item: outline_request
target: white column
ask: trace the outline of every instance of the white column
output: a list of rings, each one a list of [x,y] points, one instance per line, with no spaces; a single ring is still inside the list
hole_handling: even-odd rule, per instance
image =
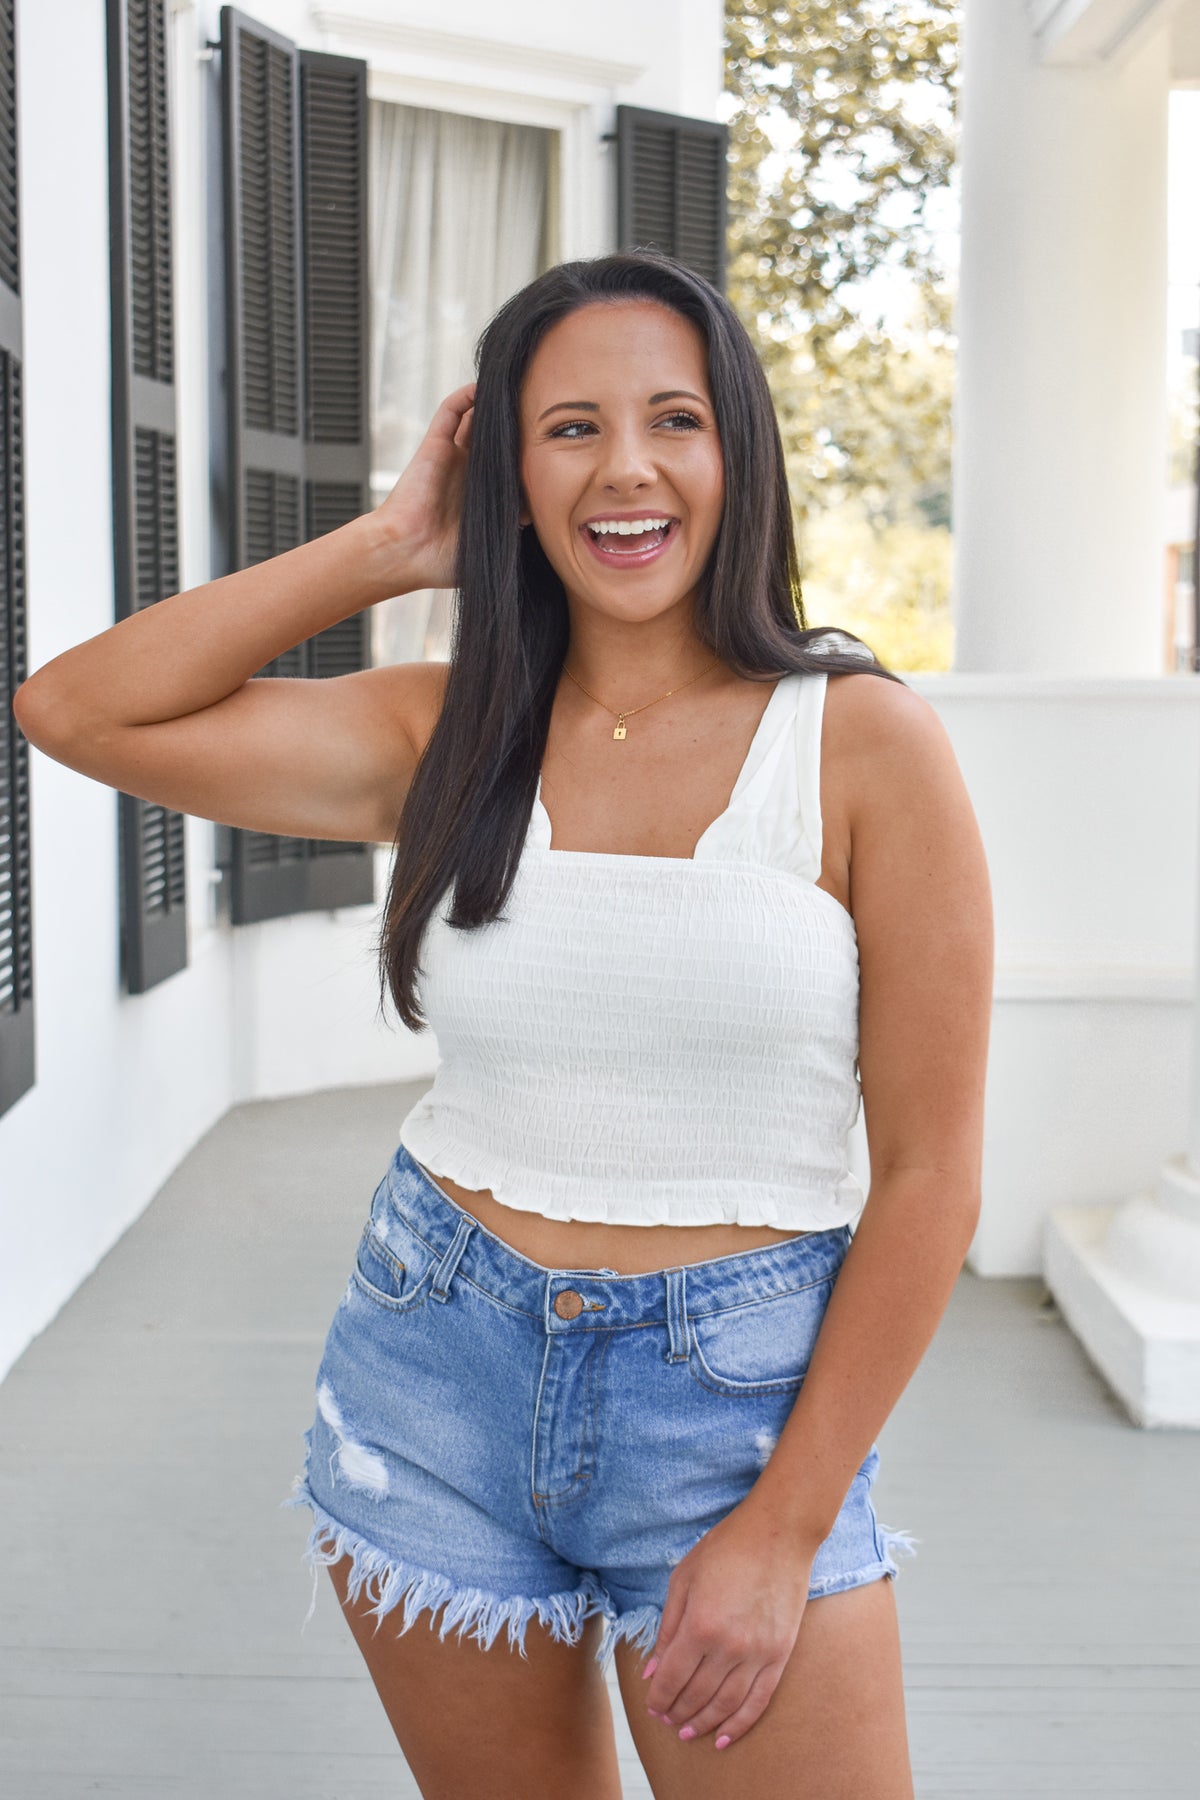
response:
[[[1168,43],[1165,27],[1140,42],[1119,62],[1066,67],[1039,65],[1025,7],[1016,0],[965,0],[961,104],[962,235],[954,487],[956,670],[1106,675],[1160,673],[1166,423],[1166,243]]]

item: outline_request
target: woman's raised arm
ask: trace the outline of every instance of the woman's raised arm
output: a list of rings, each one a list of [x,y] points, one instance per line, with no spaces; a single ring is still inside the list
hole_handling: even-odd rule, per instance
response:
[[[166,598],[54,658],[17,689],[13,711],[27,738],[52,758],[124,792],[214,821],[287,835],[390,842],[418,757],[432,678],[426,664],[398,665],[322,680],[251,679],[262,666],[312,635],[393,594],[452,584],[474,385],[469,383],[442,402],[418,451],[381,507],[326,535],[254,566]]]

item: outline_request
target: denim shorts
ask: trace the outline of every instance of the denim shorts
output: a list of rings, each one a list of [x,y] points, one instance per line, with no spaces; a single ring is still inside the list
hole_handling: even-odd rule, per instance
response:
[[[305,1464],[283,1506],[310,1507],[314,1522],[304,1554],[316,1588],[318,1568],[350,1556],[349,1598],[365,1595],[377,1622],[402,1605],[401,1632],[444,1606],[439,1636],[456,1628],[488,1649],[502,1628],[523,1656],[527,1623],[534,1615],[557,1641],[578,1642],[585,1619],[598,1611],[606,1619],[595,1656],[605,1668],[618,1638],[648,1651],[657,1636],[671,1569],[754,1486],[792,1409],[852,1233],[845,1225],[702,1262],[646,1273],[542,1267],[507,1245],[446,1195],[401,1145],[376,1192],[317,1372],[316,1417],[305,1437]],[[811,1567],[810,1599],[898,1574],[891,1550],[912,1554],[915,1539],[878,1524],[870,1495],[880,1457],[873,1445]]]

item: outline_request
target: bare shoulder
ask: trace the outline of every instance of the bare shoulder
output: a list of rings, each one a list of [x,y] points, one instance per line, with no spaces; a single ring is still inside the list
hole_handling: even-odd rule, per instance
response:
[[[821,728],[820,802],[823,824],[822,885],[848,910],[853,910],[850,896],[852,847],[861,832],[865,804],[886,797],[889,770],[903,768],[906,739],[942,728],[929,704],[902,683],[863,672],[828,676]]]
[[[965,785],[949,734],[933,704],[905,683],[859,672],[829,677],[822,735],[822,764],[827,765],[831,808],[843,824],[849,853],[850,843],[870,819],[898,813],[916,824],[921,811],[960,810],[967,802]]]
[[[826,720],[823,743],[839,760],[867,761],[897,756],[923,742],[941,741],[949,749],[949,739],[934,707],[906,683],[863,671],[829,676],[825,704]]]
[[[827,690],[823,746],[852,848],[859,858],[866,849],[890,841],[898,845],[941,844],[945,854],[953,842],[979,836],[966,784],[949,735],[934,705],[906,684],[863,672],[830,678]]]

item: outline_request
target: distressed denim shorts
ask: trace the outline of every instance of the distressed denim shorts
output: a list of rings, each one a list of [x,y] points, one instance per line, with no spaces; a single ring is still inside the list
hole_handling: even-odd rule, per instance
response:
[[[319,1568],[350,1556],[349,1597],[365,1594],[378,1623],[402,1604],[401,1632],[445,1606],[439,1636],[455,1628],[489,1648],[502,1628],[523,1656],[527,1623],[534,1615],[558,1641],[578,1642],[585,1618],[599,1611],[606,1620],[595,1655],[605,1668],[618,1638],[648,1651],[657,1635],[671,1570],[748,1493],[764,1467],[800,1390],[829,1297],[852,1237],[848,1225],[653,1274],[542,1267],[508,1246],[448,1197],[401,1145],[376,1192],[317,1373],[316,1417],[305,1437],[305,1465],[283,1506],[310,1507],[314,1523],[303,1555],[312,1569],[314,1605]],[[890,1551],[913,1552],[914,1539],[877,1523],[870,1493],[880,1458],[873,1445],[811,1567],[810,1600],[899,1573]]]

